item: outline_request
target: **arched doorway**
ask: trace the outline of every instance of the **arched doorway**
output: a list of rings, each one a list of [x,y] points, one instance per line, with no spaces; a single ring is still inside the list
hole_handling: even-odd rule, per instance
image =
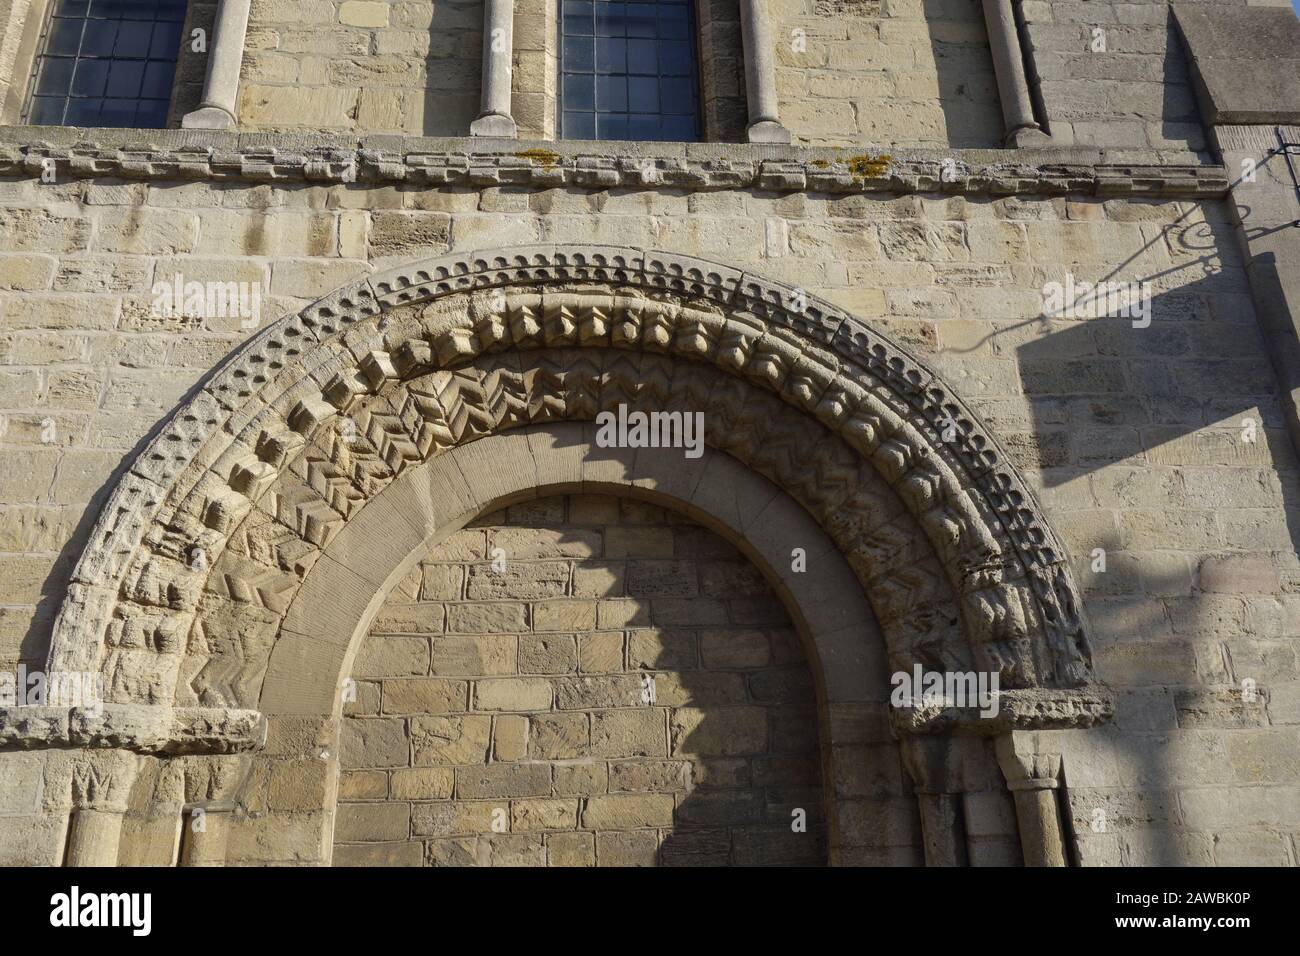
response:
[[[51,667],[104,673],[113,734],[91,726],[78,734],[122,764],[128,794],[107,810],[73,794],[72,858],[113,853],[122,814],[174,804],[232,813],[232,825],[181,845],[182,860],[323,862],[329,856],[338,783],[334,769],[343,683],[366,630],[391,590],[447,529],[515,499],[619,486],[676,499],[729,535],[763,570],[815,653],[823,756],[839,744],[837,708],[858,707],[856,721],[875,721],[873,744],[900,734],[917,799],[885,815],[837,792],[830,851],[854,849],[853,861],[892,861],[916,841],[900,827],[847,826],[854,814],[877,821],[920,815],[930,862],[974,860],[976,835],[959,833],[966,795],[990,787],[993,736],[1004,765],[1026,767],[1015,799],[1046,862],[1063,859],[1058,820],[1041,793],[1056,786],[1026,732],[1104,720],[1109,705],[1093,686],[1081,611],[1062,551],[994,440],[932,372],[869,328],[816,299],[714,263],[637,250],[542,247],[437,260],[366,280],[272,326],[224,365],[174,417],[118,486],[78,567],[56,629]],[[889,671],[913,668],[994,672],[1002,678],[1001,719],[988,724],[963,707],[889,714],[884,708]],[[591,423],[598,413],[620,408],[704,415],[708,464],[689,467],[655,449],[601,449]],[[158,766],[186,753],[178,782],[163,794]],[[795,550],[829,569],[816,575],[793,571]],[[557,440],[561,422],[583,437]]]

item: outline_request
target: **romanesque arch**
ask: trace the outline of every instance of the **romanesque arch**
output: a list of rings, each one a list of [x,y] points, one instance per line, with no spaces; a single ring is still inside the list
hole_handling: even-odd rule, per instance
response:
[[[654,465],[655,455],[576,455],[538,467],[538,432],[510,432],[586,421],[615,407],[704,412],[711,463],[761,476],[806,515],[799,527],[830,542],[846,578],[826,577],[823,598],[794,599],[796,615],[840,615],[831,629],[850,640],[856,624],[837,595],[860,588],[883,635],[890,667],[997,671],[1004,691],[998,721],[982,723],[958,707],[895,713],[898,732],[942,737],[1087,725],[1105,717],[1109,705],[1093,685],[1082,608],[1062,550],[994,438],[929,369],[865,324],[806,294],[712,262],[634,249],[547,246],[448,256],[368,278],[273,324],[228,360],[167,423],[115,489],[73,574],[50,650],[50,670],[100,670],[110,703],[100,715],[52,713],[41,727],[9,735],[153,755],[239,753],[263,747],[266,714],[337,714],[337,679],[365,612],[383,600],[386,577],[446,522],[502,497],[569,482],[635,485],[690,503],[689,469]],[[450,453],[468,455],[487,436],[522,457],[494,481],[443,483],[438,494],[408,477]],[[937,831],[952,808],[943,801],[960,788],[925,756],[910,759],[919,792],[942,798],[922,807],[928,856],[951,857]],[[763,522],[769,569],[780,569],[773,555],[803,545],[789,525]],[[742,500],[714,500],[708,512],[720,525],[731,508],[739,539],[758,526]],[[1032,754],[1022,760],[1034,795],[1056,785]],[[87,832],[85,848],[102,844],[103,817],[87,816]],[[316,617],[327,600],[349,610],[332,621]],[[295,672],[321,678],[293,690]]]

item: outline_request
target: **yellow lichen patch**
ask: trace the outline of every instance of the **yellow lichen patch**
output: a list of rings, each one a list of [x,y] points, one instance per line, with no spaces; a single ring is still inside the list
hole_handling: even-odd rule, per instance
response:
[[[528,159],[548,168],[557,165],[560,158],[559,154],[542,148],[535,148],[513,153],[516,157]]]
[[[876,178],[882,176],[887,172],[891,157],[885,154],[874,156],[865,154],[852,157],[846,161],[851,173],[855,176],[865,178]]]

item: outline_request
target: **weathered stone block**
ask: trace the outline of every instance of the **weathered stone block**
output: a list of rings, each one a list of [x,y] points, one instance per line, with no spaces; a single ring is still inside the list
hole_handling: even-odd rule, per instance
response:
[[[674,805],[673,796],[664,794],[618,794],[614,795],[593,796],[586,800],[581,816],[583,828],[598,830],[631,829],[672,825]]]

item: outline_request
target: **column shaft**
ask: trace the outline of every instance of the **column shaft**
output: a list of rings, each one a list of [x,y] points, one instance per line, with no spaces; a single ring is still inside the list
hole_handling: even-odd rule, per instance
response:
[[[775,72],[776,66],[774,42],[766,0],[741,0],[740,7],[745,77],[749,116],[748,141],[758,143],[787,144],[791,142],[791,134],[780,124]]]
[[[124,813],[116,810],[100,810],[84,808],[74,810],[70,817],[65,866],[77,867],[115,866],[117,862]]]
[[[181,837],[178,865],[184,867],[225,865],[226,859],[226,850],[229,838],[229,831],[236,815],[230,805],[204,808],[201,816],[195,813],[195,808],[188,808],[182,818],[183,831]]]
[[[998,761],[1014,799],[1025,866],[1067,866],[1066,836],[1062,823],[1057,791],[1060,785],[1062,758],[1047,734],[1033,731],[1013,731],[998,738],[995,745]]]
[[[1004,119],[1006,142],[1010,145],[1026,145],[1020,140],[1043,140],[1047,139],[1034,115],[1012,0],[983,0],[983,8]]]
[[[182,128],[215,129],[230,129],[236,125],[238,89],[251,0],[220,0],[213,34],[208,50],[208,64],[200,109],[183,116]]]
[[[1067,865],[1064,853],[1064,836],[1062,832],[1055,789],[1019,789],[1013,792],[1025,865],[1032,867],[1063,867]]]
[[[481,104],[480,116],[470,125],[470,135],[512,137],[517,136],[517,129],[511,113],[514,0],[486,0],[484,29]]]

